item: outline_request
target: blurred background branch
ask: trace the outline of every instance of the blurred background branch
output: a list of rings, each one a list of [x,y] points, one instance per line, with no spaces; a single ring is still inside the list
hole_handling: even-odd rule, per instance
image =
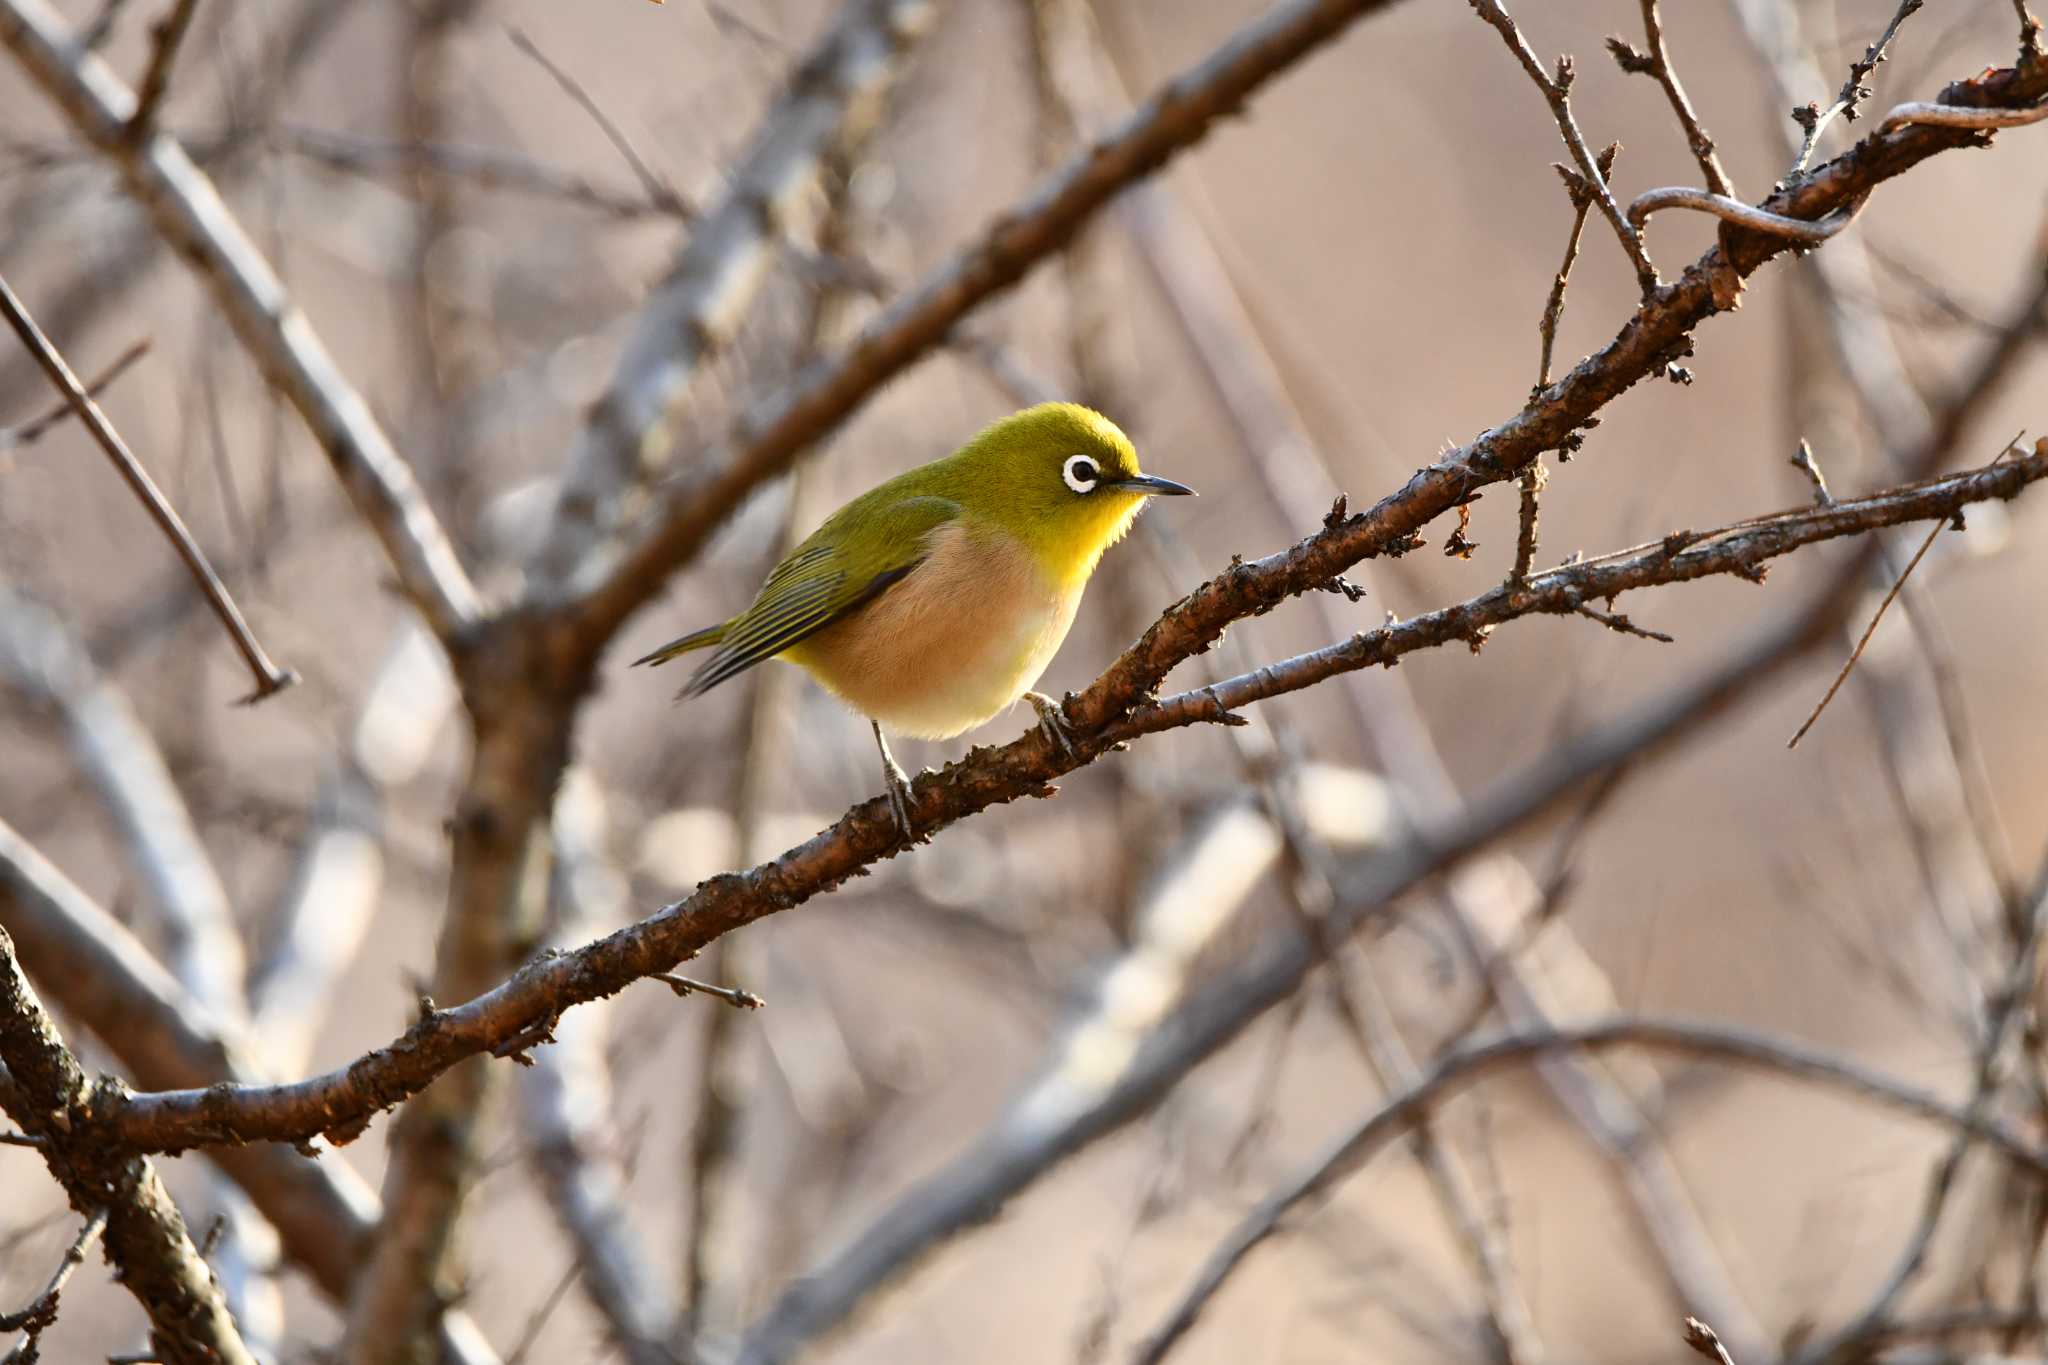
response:
[[[0,371],[0,918],[72,1044],[57,1072],[0,1070],[0,1291],[45,1357],[730,1360],[1019,1358],[1669,1359],[1821,1362],[2025,1357],[2042,1349],[2048,1063],[2035,997],[2043,818],[2039,503],[2044,164],[2030,156],[2048,77],[2025,5],[1627,3],[1521,14],[1479,4],[1551,107],[1545,120],[1471,15],[1371,0],[680,3],[249,7],[0,0],[0,41],[29,78],[1,97],[0,256],[71,355],[143,338],[174,366],[108,367],[89,388],[304,685],[255,714],[224,709],[238,680],[169,552],[91,481],[86,447],[26,365]],[[612,679],[659,596],[680,620],[719,619],[828,508],[1022,402],[1078,397],[1121,421],[1154,468],[1204,490],[1115,551],[1049,680],[1078,742],[949,747],[913,802],[931,845],[903,853],[852,722],[784,669],[671,712],[664,690]],[[1855,644],[1847,684],[1795,754],[1781,746]],[[142,1295],[137,1305],[88,1263],[101,1235]],[[1659,222],[1656,269],[1629,212],[1708,206]],[[1520,329],[1540,311],[1544,365],[1531,391]],[[1415,1159],[1358,1169],[1362,1151],[1395,1138]],[[1792,162],[1760,203],[1734,188]]]

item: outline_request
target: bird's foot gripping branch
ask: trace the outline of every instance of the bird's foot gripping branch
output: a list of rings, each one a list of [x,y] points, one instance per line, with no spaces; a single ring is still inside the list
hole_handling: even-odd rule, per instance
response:
[[[1975,502],[2012,498],[2048,475],[2048,439],[2031,451],[1962,473],[1820,506],[1790,510],[1559,567],[1461,602],[1218,682],[1153,700],[1169,670],[1210,646],[1231,623],[1318,588],[1349,562],[1376,514],[1343,519],[1276,556],[1233,565],[1169,608],[1133,647],[1067,706],[1069,745],[1058,744],[1037,727],[1005,745],[981,748],[912,784],[908,814],[924,835],[992,806],[1050,793],[1053,781],[1142,736],[1198,724],[1228,724],[1238,708],[1365,667],[1392,665],[1408,653],[1451,643],[1473,645],[1507,622],[1535,615],[1566,615],[1634,591],[1724,574],[1758,582],[1767,563],[1804,546],[1914,522],[1951,520]],[[835,824],[771,861],[706,881],[687,897],[585,947],[532,960],[502,985],[462,1005],[430,1010],[399,1038],[337,1070],[297,1082],[137,1094],[108,1106],[95,1122],[107,1140],[137,1152],[174,1152],[212,1144],[268,1141],[351,1140],[378,1113],[416,1094],[457,1062],[483,1053],[508,1055],[542,1044],[563,1012],[674,968],[726,933],[829,891],[906,846],[886,796],[853,807]]]

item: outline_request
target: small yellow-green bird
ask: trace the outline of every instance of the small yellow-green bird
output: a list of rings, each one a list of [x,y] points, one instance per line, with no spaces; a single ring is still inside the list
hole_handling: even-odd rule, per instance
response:
[[[872,722],[897,823],[909,838],[908,780],[890,753],[883,728],[922,739],[947,739],[987,721],[1020,699],[1030,699],[1050,737],[1064,745],[1056,703],[1031,690],[1069,631],[1086,584],[1104,552],[1124,534],[1150,496],[1193,494],[1187,485],[1141,472],[1131,441],[1108,418],[1074,403],[1045,403],[994,422],[956,452],[889,480],[845,505],[777,565],[746,610],[729,620],[684,636],[634,662],[653,665],[699,649],[716,647],[678,695],[691,698],[769,658],[792,661]]]

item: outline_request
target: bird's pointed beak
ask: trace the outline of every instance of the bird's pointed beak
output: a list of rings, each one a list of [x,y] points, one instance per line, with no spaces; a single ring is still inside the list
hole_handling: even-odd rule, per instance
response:
[[[1184,484],[1154,475],[1140,474],[1118,480],[1110,486],[1120,490],[1147,496],[1196,496],[1196,490]]]

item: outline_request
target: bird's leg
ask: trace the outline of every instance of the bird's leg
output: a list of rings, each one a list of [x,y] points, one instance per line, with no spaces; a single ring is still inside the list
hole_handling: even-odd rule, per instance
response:
[[[909,813],[909,778],[894,758],[878,723],[870,721],[881,754],[888,797],[895,819],[906,840],[915,842],[916,836]]]
[[[1079,757],[1064,717],[1062,704],[1045,694],[1034,691],[1025,691],[1021,698],[1031,703],[1037,713],[1040,728],[1054,746],[1071,759]]]

